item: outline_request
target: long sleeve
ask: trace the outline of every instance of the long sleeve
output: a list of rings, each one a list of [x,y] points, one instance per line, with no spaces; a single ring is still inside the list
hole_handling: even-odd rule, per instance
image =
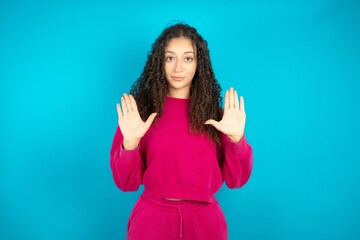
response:
[[[253,163],[253,155],[251,146],[248,143],[244,135],[239,143],[234,143],[229,140],[226,135],[222,135],[222,145],[223,143],[222,151],[222,155],[221,168],[223,178],[226,184],[230,188],[239,188],[243,186],[247,182],[250,177],[252,169]]]
[[[113,177],[114,181],[118,188],[124,191],[136,191],[139,187],[142,182],[142,178],[145,167],[140,155],[139,147],[133,150],[126,150],[122,148],[123,137],[119,127],[117,127],[115,135],[113,141],[110,153],[110,164]]]

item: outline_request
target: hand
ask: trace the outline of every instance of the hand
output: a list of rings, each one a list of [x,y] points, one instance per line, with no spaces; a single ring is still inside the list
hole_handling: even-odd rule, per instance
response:
[[[237,93],[231,86],[230,90],[227,90],[225,96],[224,113],[222,118],[220,122],[210,119],[205,122],[205,124],[209,124],[213,126],[218,130],[227,135],[230,140],[234,142],[239,142],[244,135],[244,131],[246,119],[244,100],[242,96],[240,98],[240,104]]]
[[[156,113],[152,113],[145,122],[143,122],[138,111],[137,105],[135,100],[132,95],[128,95],[124,93],[124,94],[121,98],[122,110],[119,103],[116,104],[117,108],[118,116],[118,122],[119,126],[124,138],[123,145],[124,149],[130,150],[135,149],[138,145],[141,139],[145,134],[151,125],[151,124],[155,118]]]

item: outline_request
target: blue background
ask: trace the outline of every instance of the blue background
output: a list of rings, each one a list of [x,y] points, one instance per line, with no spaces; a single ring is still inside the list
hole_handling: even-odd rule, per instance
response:
[[[142,70],[149,50],[155,39],[171,20],[180,20],[196,27],[209,44],[215,74],[223,89],[233,86],[245,97],[247,116],[246,135],[254,151],[254,168],[250,181],[242,189],[230,190],[224,185],[217,195],[228,222],[230,239],[360,239],[360,153],[359,127],[360,119],[360,1],[280,1],[251,0],[218,2],[206,1],[94,1],[35,1],[1,0],[0,5],[0,189],[0,239],[124,239],[128,215],[141,191],[133,193],[124,193],[117,189],[112,179],[109,163],[109,151],[117,123],[116,104],[123,92],[127,92]]]

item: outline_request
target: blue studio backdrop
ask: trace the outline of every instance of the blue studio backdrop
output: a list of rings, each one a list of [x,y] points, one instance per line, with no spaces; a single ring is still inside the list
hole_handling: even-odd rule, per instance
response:
[[[215,74],[223,90],[233,85],[245,99],[247,115],[246,136],[254,151],[254,169],[249,182],[241,189],[230,190],[224,185],[216,195],[225,213],[228,223],[230,239],[360,239],[360,153],[359,127],[360,119],[360,2],[355,0],[269,1],[260,0],[250,1],[116,1],[74,0],[70,1],[0,0],[0,239],[56,240],[61,239],[124,239],[128,216],[142,188],[137,192],[125,193],[116,188],[110,171],[109,152],[117,124],[116,104],[123,92],[128,92],[131,85],[141,73],[151,45],[164,28],[173,20],[183,21],[195,27],[208,42]]]

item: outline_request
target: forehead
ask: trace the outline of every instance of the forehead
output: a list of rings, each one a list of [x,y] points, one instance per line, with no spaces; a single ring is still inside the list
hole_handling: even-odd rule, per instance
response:
[[[165,48],[165,51],[171,51],[177,53],[182,53],[192,51],[190,52],[195,52],[195,50],[191,40],[188,38],[181,37],[177,38],[173,38],[170,40]]]

